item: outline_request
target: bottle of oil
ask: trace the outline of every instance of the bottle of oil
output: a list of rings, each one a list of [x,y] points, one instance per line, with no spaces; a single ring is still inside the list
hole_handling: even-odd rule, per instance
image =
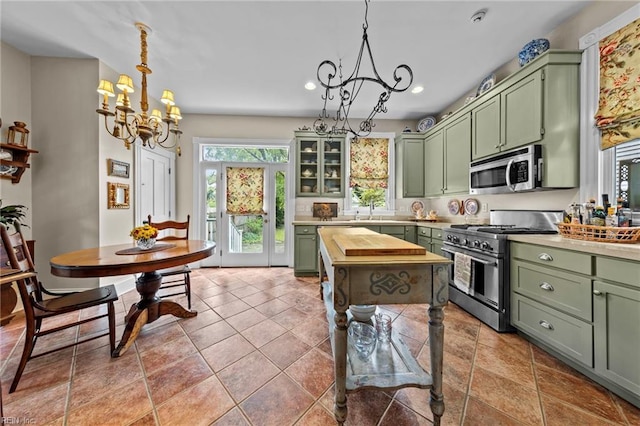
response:
[[[606,212],[605,214],[604,207],[602,206],[596,206],[593,215],[592,221],[592,225],[599,226],[605,226]]]

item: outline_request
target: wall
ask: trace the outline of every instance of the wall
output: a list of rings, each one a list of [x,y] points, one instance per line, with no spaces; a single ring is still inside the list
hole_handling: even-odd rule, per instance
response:
[[[0,131],[0,140],[6,143],[8,128],[16,121],[24,121],[30,131],[28,146],[34,149],[33,142],[38,136],[38,132],[33,126],[31,110],[31,92],[30,77],[31,57],[3,42],[0,45],[0,116],[2,120],[2,127]],[[23,235],[28,239],[32,238],[33,229],[31,225],[33,221],[32,194],[32,174],[35,166],[25,171],[19,183],[14,184],[8,179],[0,179],[0,196],[3,205],[23,205],[27,207],[25,222],[30,227],[22,227]],[[39,154],[31,154],[30,163],[37,164]]]

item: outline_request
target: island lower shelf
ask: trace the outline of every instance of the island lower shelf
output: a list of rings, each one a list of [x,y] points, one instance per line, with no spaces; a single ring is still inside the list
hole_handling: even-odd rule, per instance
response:
[[[410,352],[408,347],[397,333],[393,331],[390,343],[377,342],[375,352],[365,361],[360,360],[351,344],[347,344],[347,358],[346,391],[351,392],[364,389],[379,389],[394,390],[406,387],[414,387],[426,389],[431,388],[433,384],[432,377],[419,364]],[[326,281],[322,283],[324,301],[329,328],[329,333],[334,357],[336,356],[334,338],[334,316],[335,312],[332,305],[332,299],[331,284]]]

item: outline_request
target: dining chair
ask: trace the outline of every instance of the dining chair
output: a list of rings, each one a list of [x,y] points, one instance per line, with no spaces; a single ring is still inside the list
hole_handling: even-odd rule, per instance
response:
[[[162,276],[162,282],[159,291],[158,297],[163,298],[171,297],[186,294],[188,305],[188,309],[191,310],[191,299],[190,276],[191,271],[188,265],[184,265],[176,267],[161,270],[157,272]],[[186,222],[179,222],[170,220],[159,222],[153,222],[151,215],[148,215],[148,224],[159,231],[158,241],[188,240],[189,234],[189,229],[190,215],[187,215]],[[182,288],[180,291],[167,293],[161,291],[164,289],[170,289],[173,288]]]
[[[31,278],[16,280],[24,309],[26,324],[25,342],[21,358],[14,378],[8,393],[13,393],[16,389],[26,365],[30,360],[108,335],[110,346],[110,355],[115,351],[115,315],[114,302],[119,299],[114,285],[69,293],[57,293],[46,290],[38,279],[37,274]],[[99,332],[83,338],[78,337],[71,343],[33,355],[34,348],[39,337],[45,336],[105,317],[108,318],[108,330]],[[35,272],[33,260],[20,229],[19,224],[15,224],[15,233],[10,234],[5,226],[0,226],[3,256],[8,258],[8,266],[13,269],[17,269],[23,272]],[[100,307],[106,305],[106,314],[102,308],[95,315],[86,317],[82,316],[80,311],[86,308]],[[43,327],[44,320],[61,315],[65,315],[66,322],[59,318],[50,321],[53,325],[49,327]],[[75,316],[67,315],[76,312]],[[49,321],[44,321],[47,326]]]

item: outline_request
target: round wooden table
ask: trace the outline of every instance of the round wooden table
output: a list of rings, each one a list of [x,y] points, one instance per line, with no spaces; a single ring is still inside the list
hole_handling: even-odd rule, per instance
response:
[[[119,357],[132,345],[143,326],[154,321],[164,314],[171,314],[180,318],[196,317],[197,312],[188,310],[176,302],[160,299],[156,294],[161,284],[162,277],[157,271],[163,269],[184,265],[211,256],[215,248],[215,242],[198,240],[176,240],[158,247],[163,249],[145,251],[134,249],[133,244],[126,244],[84,249],[55,256],[50,261],[52,275],[63,277],[84,278],[114,276],[141,273],[140,277],[136,280],[136,289],[141,296],[140,301],[132,305],[125,319],[126,326],[121,340],[111,357]],[[130,254],[116,254],[123,251],[134,252]]]

